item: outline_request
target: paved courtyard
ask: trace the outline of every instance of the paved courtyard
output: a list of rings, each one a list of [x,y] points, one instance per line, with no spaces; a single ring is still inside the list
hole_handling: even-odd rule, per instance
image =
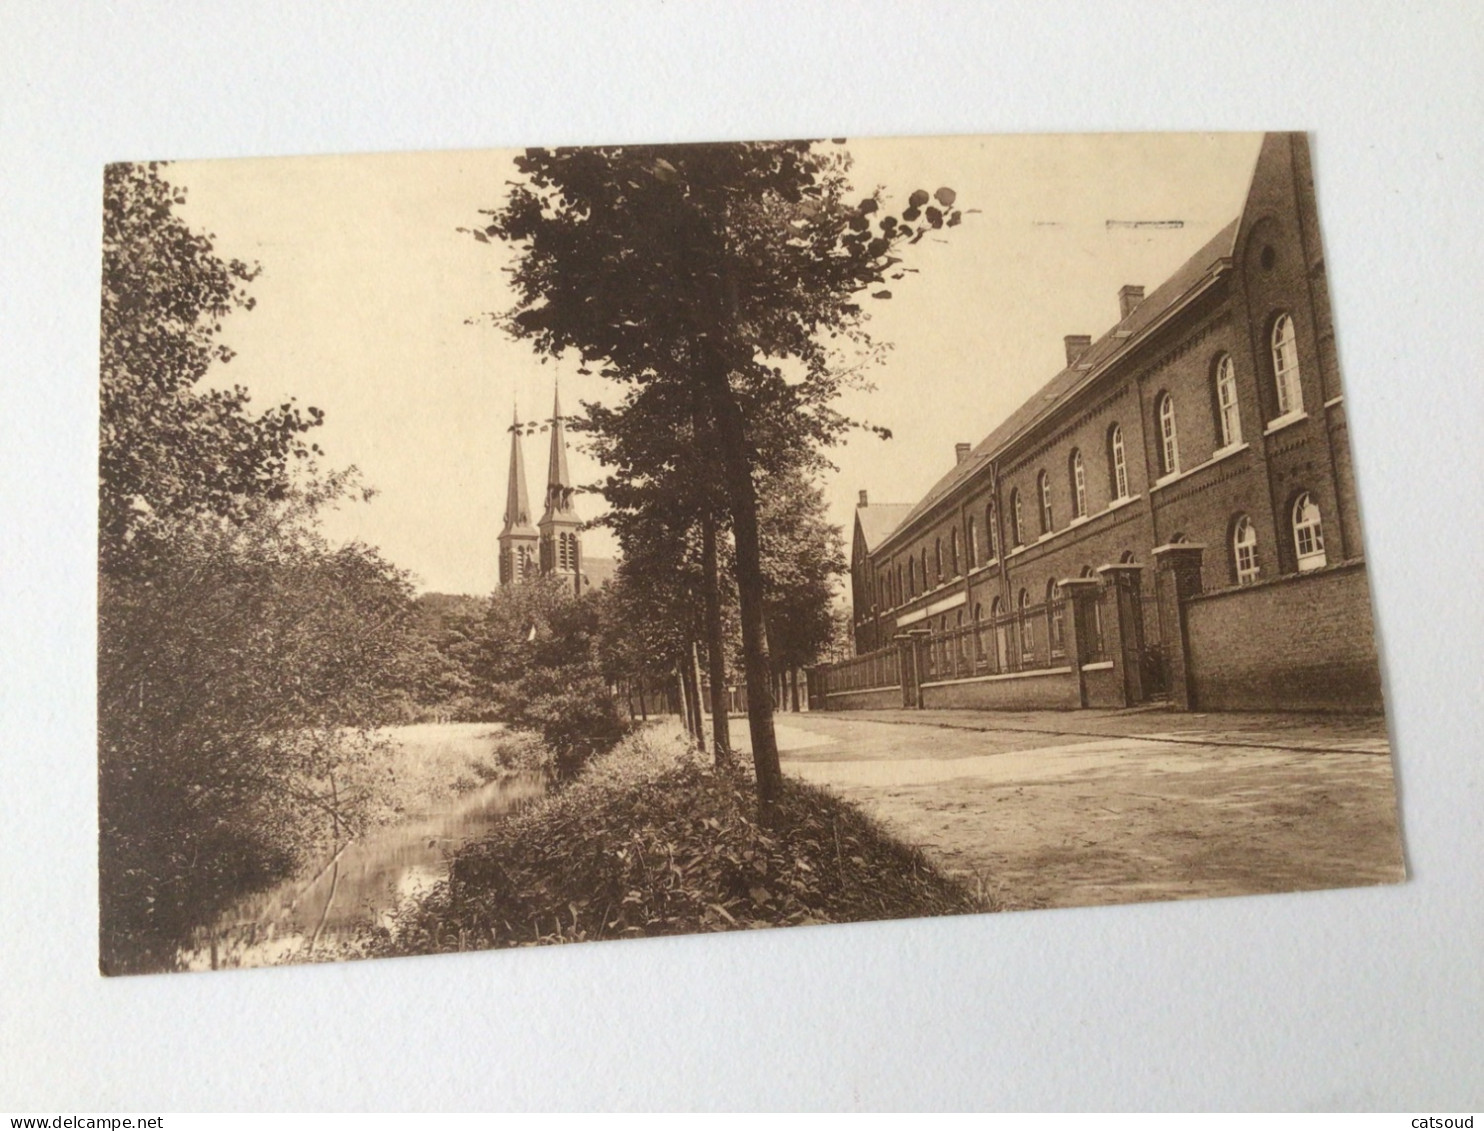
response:
[[[902,838],[921,847],[945,870],[979,886],[1005,909],[1070,906],[1328,888],[1401,881],[1404,877],[1390,749],[1383,719],[1249,714],[1192,714],[1162,710],[1131,712],[1054,712],[886,711],[778,715],[777,730],[785,772],[831,789],[862,806]]]

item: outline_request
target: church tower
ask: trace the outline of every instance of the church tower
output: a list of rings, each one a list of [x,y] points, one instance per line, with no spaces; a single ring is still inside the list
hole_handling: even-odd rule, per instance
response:
[[[499,585],[503,587],[518,583],[536,574],[538,567],[538,546],[540,535],[531,522],[531,513],[525,475],[521,439],[523,427],[516,411],[511,428],[511,454],[503,528],[499,538]]]
[[[582,562],[578,532],[581,522],[573,506],[574,487],[568,470],[563,420],[558,393],[554,392],[553,416],[550,423],[551,439],[544,513],[539,523],[541,573],[560,576],[571,581],[574,596],[582,591]]]

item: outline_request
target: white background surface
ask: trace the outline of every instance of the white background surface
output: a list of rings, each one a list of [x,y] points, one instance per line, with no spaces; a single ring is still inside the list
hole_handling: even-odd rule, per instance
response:
[[[0,471],[4,753],[0,765],[0,1110],[97,1111],[586,1107],[1381,1108],[1454,1111],[1484,1104],[1484,790],[1481,786],[1480,429],[1484,422],[1479,276],[1483,26],[1475,5],[1265,4],[746,4],[320,5],[258,1],[218,5],[0,3]],[[107,160],[625,141],[1046,130],[1310,129],[1385,667],[1412,881],[1393,888],[813,929],[225,974],[104,980],[96,974],[93,665],[97,289],[100,169]]]

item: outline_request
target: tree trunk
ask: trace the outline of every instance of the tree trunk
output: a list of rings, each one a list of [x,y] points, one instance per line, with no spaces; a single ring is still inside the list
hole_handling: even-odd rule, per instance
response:
[[[798,668],[790,668],[791,698],[791,711],[797,714],[800,710]]]
[[[727,363],[714,349],[699,350],[702,377],[710,400],[722,457],[723,476],[732,514],[745,676],[749,690],[748,701],[749,727],[760,809],[764,817],[770,817],[782,792],[782,776],[774,730],[769,658],[764,625],[764,580],[760,559],[756,493],[752,475],[752,460],[741,409],[731,388]]]
[[[695,725],[695,735],[697,747],[702,752],[706,751],[705,705],[701,690],[700,672],[698,656],[698,646],[693,640],[683,660],[686,675],[693,705]]]
[[[641,671],[638,681],[638,689],[641,721],[647,723],[648,718],[647,713],[647,704],[645,694],[645,682]]]
[[[702,517],[704,589],[708,671],[710,685],[714,755],[718,765],[731,759],[723,629],[722,625],[717,537],[715,518],[708,510]]]

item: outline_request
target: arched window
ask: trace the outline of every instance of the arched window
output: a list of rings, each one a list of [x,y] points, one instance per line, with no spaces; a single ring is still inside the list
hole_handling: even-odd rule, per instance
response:
[[[1012,489],[1010,498],[1012,546],[1019,546],[1023,544],[1023,528],[1021,503],[1018,489]]]
[[[1041,531],[1043,535],[1051,533],[1054,527],[1050,482],[1048,474],[1043,469],[1038,476],[1038,488]]]
[[[1086,480],[1083,459],[1079,449],[1073,449],[1069,459],[1069,477],[1071,492],[1073,519],[1087,516]]]
[[[915,557],[909,557],[907,564],[907,595],[909,599],[916,596],[916,561]]]
[[[950,531],[950,562],[951,576],[956,577],[960,575],[959,552],[959,536],[957,526]]]
[[[1285,311],[1274,322],[1271,337],[1271,348],[1278,413],[1280,417],[1301,411],[1303,406],[1300,382],[1300,373],[1293,319]]]
[[[1223,448],[1238,444],[1242,440],[1240,417],[1237,399],[1237,389],[1234,363],[1230,355],[1222,354],[1216,363],[1214,370],[1215,398],[1221,444]]]
[[[995,508],[994,504],[990,503],[986,506],[985,519],[986,545],[986,561],[993,561],[997,556]]]
[[[900,564],[895,566],[895,576],[894,580],[896,601],[896,606],[902,604],[903,596],[902,573]]]
[[[928,551],[925,545],[921,552],[921,572],[922,592],[926,593],[929,589],[928,574]]]
[[[1135,555],[1133,551],[1129,550],[1124,550],[1120,556],[1120,564],[1130,564],[1135,562]]]
[[[1167,393],[1162,393],[1158,399],[1156,406],[1156,413],[1160,446],[1160,470],[1163,475],[1170,475],[1179,471],[1179,452],[1173,398]]]
[[[1046,595],[1050,652],[1054,657],[1064,654],[1064,615],[1061,588],[1054,578],[1048,581]]]
[[[935,584],[941,585],[944,577],[943,562],[942,539],[938,537],[935,541],[934,553],[935,565]]]
[[[975,520],[973,516],[969,516],[967,522],[967,533],[965,547],[966,551],[967,567],[971,570],[977,566],[977,536]]]
[[[1303,492],[1295,501],[1292,512],[1292,518],[1298,570],[1307,571],[1323,567],[1327,560],[1324,546],[1320,510],[1308,492]]]
[[[1128,498],[1129,490],[1124,444],[1120,425],[1114,424],[1109,433],[1109,472],[1111,492],[1114,500]]]
[[[1242,514],[1233,525],[1232,545],[1234,572],[1238,584],[1249,584],[1259,579],[1259,567],[1257,557],[1257,536],[1255,527],[1248,516]]]
[[[1022,589],[1019,595],[1018,617],[1020,634],[1022,659],[1027,660],[1033,657],[1035,649],[1034,634],[1034,620],[1029,616],[1030,602],[1028,590]]]
[[[974,646],[974,655],[976,662],[982,660],[985,655],[984,643],[982,633],[982,604],[976,603],[973,610]]]

